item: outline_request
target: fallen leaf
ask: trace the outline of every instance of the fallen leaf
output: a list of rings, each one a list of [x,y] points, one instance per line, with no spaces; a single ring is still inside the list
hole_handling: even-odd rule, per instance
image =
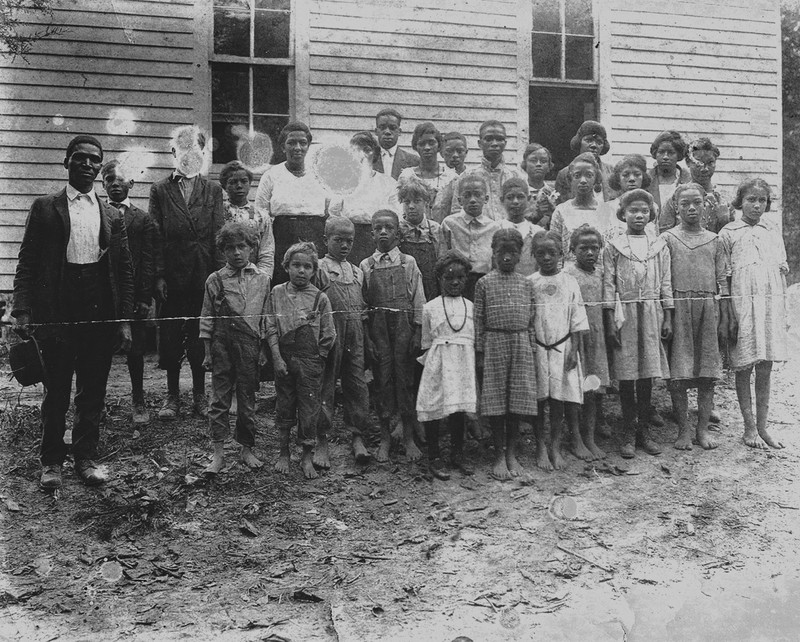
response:
[[[322,602],[323,598],[320,597],[309,590],[303,589],[297,589],[292,595],[292,599],[296,601],[303,602],[308,602],[315,603]]]
[[[8,510],[13,512],[17,512],[21,510],[19,504],[11,498],[5,499],[5,504]]]
[[[258,537],[260,533],[252,524],[249,520],[243,519],[239,525],[239,529],[245,534],[252,537]]]

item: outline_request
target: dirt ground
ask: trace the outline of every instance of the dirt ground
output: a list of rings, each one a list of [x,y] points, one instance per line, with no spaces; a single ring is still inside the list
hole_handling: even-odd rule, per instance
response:
[[[186,417],[169,425],[154,421],[138,433],[131,430],[127,375],[122,356],[114,362],[102,448],[112,481],[94,490],[81,485],[68,466],[63,490],[54,495],[38,489],[37,426],[39,392],[9,382],[5,362],[0,412],[0,640],[107,640],[448,641],[462,634],[474,640],[795,640],[800,630],[800,437],[798,433],[800,342],[794,341],[792,361],[774,372],[771,415],[773,432],[788,447],[781,451],[754,451],[742,445],[742,422],[730,380],[718,386],[719,449],[679,452],[668,446],[660,457],[639,456],[624,464],[612,442],[600,440],[610,456],[602,465],[585,464],[570,456],[567,470],[548,474],[533,467],[531,435],[527,435],[522,462],[530,474],[517,482],[502,483],[489,478],[489,447],[470,440],[467,453],[478,465],[477,475],[436,482],[398,453],[391,463],[355,468],[340,423],[333,447],[333,470],[314,481],[304,481],[296,464],[287,478],[270,472],[277,455],[276,435],[266,405],[267,387],[260,392],[259,452],[268,463],[263,472],[246,472],[231,444],[227,470],[213,481],[202,479],[208,448],[205,423]],[[163,395],[164,375],[149,361],[146,368],[147,403],[154,413]],[[656,434],[665,445],[675,439],[676,427],[669,423]],[[662,414],[669,410],[667,393],[661,384],[655,397]],[[612,424],[619,420],[618,402],[612,397],[606,405]]]

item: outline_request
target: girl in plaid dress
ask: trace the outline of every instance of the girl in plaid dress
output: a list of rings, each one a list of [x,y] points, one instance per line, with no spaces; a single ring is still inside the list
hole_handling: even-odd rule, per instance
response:
[[[534,284],[515,271],[523,246],[522,235],[515,229],[502,229],[495,232],[492,239],[493,264],[497,267],[476,283],[474,310],[476,362],[479,378],[482,382],[480,413],[490,419],[496,456],[491,473],[495,479],[507,480],[524,472],[515,455],[521,417],[537,415],[536,367],[533,352],[534,338]]]

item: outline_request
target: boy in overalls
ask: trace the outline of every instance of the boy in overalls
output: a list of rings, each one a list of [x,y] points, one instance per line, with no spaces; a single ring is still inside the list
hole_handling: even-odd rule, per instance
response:
[[[369,460],[369,454],[363,440],[363,434],[369,423],[369,394],[365,378],[364,345],[366,313],[366,305],[363,298],[363,274],[360,268],[350,263],[347,259],[353,246],[356,227],[350,219],[342,217],[331,217],[326,221],[325,236],[328,252],[319,262],[319,268],[314,280],[319,289],[326,293],[333,309],[337,340],[326,361],[322,387],[322,411],[317,430],[317,438],[313,461],[317,467],[330,468],[327,433],[332,425],[335,408],[335,387],[337,378],[341,377],[343,398],[344,425],[352,433],[352,448],[357,463],[364,464]]]
[[[430,301],[439,295],[439,285],[434,273],[435,264],[438,258],[441,239],[440,234],[440,224],[430,219],[432,195],[427,185],[415,177],[401,179],[398,184],[398,195],[404,211],[404,219],[399,223],[402,240],[399,244],[400,251],[413,257],[422,275],[423,286],[426,301]]]
[[[301,242],[293,245],[286,251],[282,264],[289,276],[289,282],[274,286],[267,303],[266,334],[273,358],[277,398],[276,421],[280,436],[280,455],[274,469],[280,473],[288,473],[290,460],[289,435],[292,426],[297,424],[297,440],[303,449],[301,468],[306,479],[317,479],[313,454],[317,427],[320,419],[322,379],[325,361],[334,344],[336,337],[331,305],[327,296],[310,282],[318,270],[317,252],[313,243]]]
[[[266,353],[260,342],[264,334],[264,318],[271,274],[261,271],[249,260],[252,249],[258,246],[255,230],[245,224],[232,222],[224,225],[217,235],[216,246],[225,255],[226,265],[207,278],[198,335],[203,341],[205,353],[203,368],[212,371],[212,401],[209,412],[209,423],[213,447],[212,463],[204,470],[209,474],[218,474],[224,466],[224,443],[229,431],[229,417],[234,390],[238,404],[235,439],[242,446],[241,459],[249,467],[255,469],[264,465],[252,452],[255,441],[255,410],[259,363],[266,361]]]
[[[380,210],[372,216],[372,232],[377,248],[375,253],[362,261],[360,267],[364,275],[364,296],[370,309],[366,347],[372,366],[375,379],[375,402],[381,424],[381,443],[375,458],[381,462],[388,461],[391,443],[390,428],[393,416],[398,412],[407,457],[413,462],[422,456],[414,441],[415,403],[413,388],[413,365],[420,348],[421,318],[425,300],[422,276],[413,257],[402,253],[397,246],[399,239],[399,217],[392,210]]]

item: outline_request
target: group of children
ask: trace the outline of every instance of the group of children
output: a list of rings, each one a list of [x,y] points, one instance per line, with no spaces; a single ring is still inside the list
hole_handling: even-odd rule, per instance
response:
[[[357,266],[348,261],[357,231],[351,218],[331,215],[325,223],[326,256],[319,258],[313,242],[295,243],[279,258],[290,280],[271,289],[267,221],[260,220],[246,200],[251,173],[237,162],[225,167],[220,179],[229,196],[227,222],[216,237],[227,264],[207,279],[200,331],[205,347],[205,366],[213,372],[213,396],[209,415],[214,451],[208,473],[221,471],[232,398],[237,398],[236,434],[246,466],[261,467],[253,452],[259,363],[273,362],[281,449],[275,470],[286,473],[290,465],[290,431],[295,425],[303,474],[310,479],[331,465],[327,437],[332,425],[339,379],[345,423],[357,463],[371,458],[363,437],[370,427],[370,400],[381,425],[376,461],[388,461],[394,443],[401,442],[408,460],[418,460],[425,443],[431,475],[447,480],[450,466],[471,475],[463,444],[468,426],[477,435],[487,424],[495,447],[491,476],[504,481],[523,472],[516,454],[523,425],[536,426],[536,465],[547,470],[563,468],[562,440],[582,461],[604,458],[594,434],[602,425],[602,398],[613,386],[619,390],[623,417],[617,434],[621,457],[634,457],[637,448],[654,456],[662,451],[651,433],[653,380],[668,379],[680,449],[717,447],[707,428],[714,411],[714,382],[721,377],[723,350],[736,374],[736,388],[745,426],[744,442],[751,447],[783,447],[767,430],[771,364],[786,359],[785,286],[786,258],[779,232],[761,218],[770,207],[771,189],[761,178],[743,181],[729,206],[710,183],[720,151],[706,138],[687,146],[675,131],[659,135],[650,150],[658,165],[650,171],[643,156],[627,155],[612,168],[599,161],[609,146],[600,123],[584,122],[572,142],[577,155],[557,180],[566,195],[544,180],[553,167],[548,149],[534,143],[526,148],[521,166],[526,174],[498,170],[506,135],[494,120],[481,126],[482,167],[461,172],[453,183],[455,209],[439,223],[431,218],[432,190],[415,172],[404,172],[396,188],[403,213],[382,208],[371,215],[371,234],[376,250]],[[689,426],[687,389],[698,388],[697,425]],[[449,467],[441,455],[439,434],[442,424],[450,430]],[[756,401],[754,414],[749,383],[755,368]],[[686,157],[688,171],[675,164]]]

